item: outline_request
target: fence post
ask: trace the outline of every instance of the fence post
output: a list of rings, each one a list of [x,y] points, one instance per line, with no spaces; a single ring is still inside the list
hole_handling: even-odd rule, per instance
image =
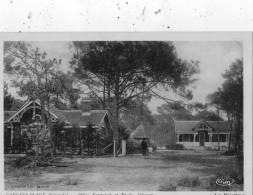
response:
[[[126,154],[126,140],[121,140],[122,150],[122,156],[125,156]]]

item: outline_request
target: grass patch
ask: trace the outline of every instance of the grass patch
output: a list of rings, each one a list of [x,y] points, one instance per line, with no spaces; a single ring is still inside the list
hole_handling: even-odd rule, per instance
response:
[[[201,182],[200,181],[199,177],[198,176],[194,177],[190,177],[186,176],[186,177],[181,178],[177,181],[177,185],[187,187],[194,187],[199,186]]]
[[[158,190],[159,191],[176,191],[177,189],[177,185],[176,185],[172,183],[167,183],[169,184],[163,184],[159,185]]]

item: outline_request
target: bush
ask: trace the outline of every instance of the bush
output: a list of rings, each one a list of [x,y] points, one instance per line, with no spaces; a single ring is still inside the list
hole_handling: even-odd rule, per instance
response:
[[[209,145],[208,147],[205,147],[205,150],[212,151],[212,149]]]
[[[16,159],[15,158],[13,166],[16,167],[21,168],[19,167],[23,167],[33,162],[32,158],[26,157],[20,157]]]
[[[199,186],[201,182],[200,181],[199,177],[197,176],[195,177],[193,177],[191,181],[191,186],[194,187]]]
[[[157,151],[157,146],[154,146],[152,147],[154,152]]]
[[[149,145],[148,143],[149,147],[152,147],[153,151],[156,151],[157,149],[157,145],[155,141],[153,140],[149,140]]]
[[[244,156],[243,152],[238,152],[237,155],[237,159],[243,161],[244,160]]]
[[[32,149],[28,149],[26,152],[27,157],[28,156],[32,156],[36,155],[36,151]]]
[[[39,165],[41,163],[46,162],[49,160],[42,156],[32,156],[26,155],[28,156],[20,157],[18,158],[13,161],[13,166],[18,168],[23,167],[35,167]]]
[[[187,177],[180,178],[177,183],[177,185],[181,186],[190,187],[194,187],[199,186],[201,182],[200,181],[199,177],[198,176],[194,177],[189,177],[185,176]]]
[[[38,176],[42,174],[42,170],[37,168],[31,168],[33,169],[27,168],[21,168],[23,167],[19,168],[14,167],[10,170],[9,170],[8,174],[12,175],[18,182],[21,177],[26,178],[30,178],[34,176]]]
[[[241,173],[238,171],[232,171],[229,175],[231,179],[235,180],[235,183],[239,184],[243,184],[244,182],[243,172]]]
[[[170,150],[185,150],[185,147],[181,144],[175,144],[173,145],[166,145],[166,148]]]
[[[235,150],[230,150],[226,151],[220,154],[228,156],[233,156],[237,155],[237,151]]]
[[[176,191],[177,189],[177,185],[173,184],[174,183],[170,183],[168,184],[163,184],[158,187],[158,191]]]
[[[67,176],[65,179],[65,185],[77,185],[78,183],[78,179],[71,179],[71,178]]]
[[[14,168],[13,173],[13,175],[16,179],[18,181],[20,177],[25,175],[25,170],[22,168]]]

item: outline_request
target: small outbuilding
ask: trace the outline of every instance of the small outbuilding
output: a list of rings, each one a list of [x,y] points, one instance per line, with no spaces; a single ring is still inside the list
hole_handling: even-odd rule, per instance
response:
[[[136,129],[131,132],[127,141],[127,152],[130,153],[141,153],[141,143],[144,138],[147,142],[149,147],[149,152],[151,152],[155,149],[153,149],[154,144],[150,138],[149,134],[148,133],[145,129],[144,125],[141,125],[136,128]]]

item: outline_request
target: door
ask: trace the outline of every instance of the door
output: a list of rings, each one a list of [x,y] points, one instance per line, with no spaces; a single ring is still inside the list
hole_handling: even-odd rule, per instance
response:
[[[205,133],[203,132],[202,131],[199,135],[199,140],[200,146],[205,146]]]

